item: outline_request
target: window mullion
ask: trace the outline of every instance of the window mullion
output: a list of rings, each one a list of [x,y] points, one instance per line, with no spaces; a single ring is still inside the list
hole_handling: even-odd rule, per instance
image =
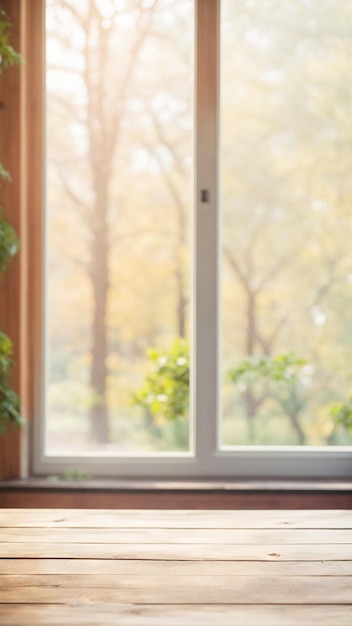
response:
[[[193,403],[196,419],[196,454],[200,463],[205,467],[217,448],[218,362],[218,212],[218,146],[219,124],[219,48],[220,0],[198,0],[196,6],[196,115],[195,128],[196,136],[195,227],[194,292],[195,296],[194,311],[194,390]]]

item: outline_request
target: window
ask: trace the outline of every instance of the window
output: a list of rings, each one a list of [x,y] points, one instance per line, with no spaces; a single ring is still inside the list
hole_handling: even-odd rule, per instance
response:
[[[348,313],[352,305],[351,217],[349,171],[352,160],[349,132],[352,110],[348,33],[352,30],[349,0],[336,0],[323,7],[319,2],[282,1],[187,0],[66,2],[46,0],[46,234],[42,306],[45,354],[33,466],[37,473],[54,473],[68,468],[97,475],[154,476],[347,476],[351,468],[351,437],[331,418],[331,405],[348,397],[352,342]]]
[[[192,202],[192,179],[193,2],[183,0],[176,5],[168,0],[160,0],[156,3],[133,2],[119,3],[109,2],[81,3],[78,14],[72,3],[47,2],[47,299],[46,448],[52,454],[87,452],[140,453],[171,450],[180,452],[189,450],[189,421],[183,415],[170,420],[155,419],[151,412],[157,403],[163,409],[167,397],[162,388],[155,394],[142,391],[147,349],[160,350],[155,362],[164,361],[163,353],[171,348],[175,354],[175,365],[181,373],[188,361],[189,251],[190,209]]]

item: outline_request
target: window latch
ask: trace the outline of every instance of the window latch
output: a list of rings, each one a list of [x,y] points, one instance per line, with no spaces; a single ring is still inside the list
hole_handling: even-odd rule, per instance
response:
[[[201,202],[204,203],[208,203],[209,201],[210,193],[209,195],[209,190],[205,189],[202,189],[201,192],[200,197],[201,195]]]

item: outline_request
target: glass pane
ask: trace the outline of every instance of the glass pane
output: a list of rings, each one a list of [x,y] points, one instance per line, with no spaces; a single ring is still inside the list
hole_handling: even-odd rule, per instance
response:
[[[346,445],[352,442],[347,428],[338,421],[346,413],[351,417],[352,312],[352,177],[352,2],[348,0],[249,0],[245,1],[223,0],[221,29],[222,35],[221,97],[222,225],[222,445]]]
[[[188,393],[189,275],[189,220],[192,192],[192,179],[193,0],[91,0],[47,0],[47,268],[46,291],[47,317],[46,451],[50,454],[111,451],[117,454],[160,451],[187,451],[189,446]]]

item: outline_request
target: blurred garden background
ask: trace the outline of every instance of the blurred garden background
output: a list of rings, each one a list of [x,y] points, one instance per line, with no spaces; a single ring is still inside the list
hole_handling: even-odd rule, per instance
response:
[[[194,1],[188,0],[47,0],[47,249],[46,289],[47,333],[46,433],[48,453],[90,452],[142,453],[156,451],[183,451],[189,449],[190,283],[192,249],[194,86]],[[334,406],[347,401],[352,385],[352,64],[352,0],[223,0],[221,15],[221,117],[220,170],[222,415],[220,424],[222,445],[351,445],[352,437],[334,416]]]

